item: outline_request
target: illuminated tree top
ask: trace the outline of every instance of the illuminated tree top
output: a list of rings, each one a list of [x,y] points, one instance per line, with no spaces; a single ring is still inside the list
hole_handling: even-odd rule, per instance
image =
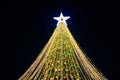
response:
[[[18,80],[107,80],[100,71],[92,62],[83,51],[80,46],[79,46],[69,30],[66,23],[66,20],[70,18],[69,16],[66,17],[65,18],[61,12],[60,17],[54,17],[54,19],[58,20],[58,24],[56,24],[60,27],[56,27],[52,35],[47,43],[36,59],[33,63],[28,69]]]
[[[63,24],[67,25],[66,20],[70,18],[70,16],[68,16],[64,17],[61,11],[60,17],[54,17],[55,20],[58,20],[57,27],[59,24],[60,23],[65,23]]]

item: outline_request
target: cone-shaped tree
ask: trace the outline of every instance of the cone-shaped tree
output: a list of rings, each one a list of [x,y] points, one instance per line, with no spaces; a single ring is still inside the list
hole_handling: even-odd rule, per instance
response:
[[[66,20],[70,17],[64,17],[61,12],[61,14],[60,17],[54,17],[54,19],[58,20],[58,23],[56,28],[53,34],[48,42],[45,46],[41,53],[40,53],[36,59],[26,72],[18,79],[21,80],[107,80],[102,74],[93,64],[90,60],[81,49],[78,45],[67,27]]]

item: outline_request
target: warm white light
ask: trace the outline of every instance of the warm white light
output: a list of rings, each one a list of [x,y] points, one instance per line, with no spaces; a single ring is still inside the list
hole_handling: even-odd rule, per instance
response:
[[[66,20],[70,18],[70,16],[68,16],[64,17],[61,11],[60,17],[54,17],[55,20],[58,20],[57,27],[59,24],[60,23],[65,23],[63,24],[67,25]]]

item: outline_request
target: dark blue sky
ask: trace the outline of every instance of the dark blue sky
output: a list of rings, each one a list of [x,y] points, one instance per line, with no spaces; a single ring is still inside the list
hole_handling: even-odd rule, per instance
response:
[[[115,24],[115,5],[114,8],[112,2],[104,1],[87,0],[81,1],[73,0],[59,0],[61,1],[54,0],[56,1],[48,0],[42,0],[44,1],[38,0],[40,1],[9,1],[8,4],[8,18],[9,24],[6,31],[7,32],[6,36],[6,41],[8,49],[8,76],[9,80],[17,80],[28,68],[33,62],[37,56],[49,39],[53,32],[56,26],[57,22],[57,21],[53,20],[53,17],[61,15],[60,14],[60,12],[63,12],[63,15],[72,17],[66,22],[68,23],[68,27],[76,40],[81,46],[87,55],[102,73],[110,80],[118,80],[117,77],[118,77],[117,68],[118,51],[120,48],[117,47],[118,43],[119,40],[117,40],[118,36],[116,35],[118,35],[117,31],[115,31],[116,28],[114,24]]]

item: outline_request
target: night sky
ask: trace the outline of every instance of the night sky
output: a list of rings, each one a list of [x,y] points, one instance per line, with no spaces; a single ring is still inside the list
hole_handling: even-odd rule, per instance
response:
[[[55,0],[56,1],[50,0],[46,0],[40,1],[42,0],[36,1],[23,1],[19,0],[21,1],[9,1],[8,4],[8,11],[6,11],[9,18],[8,19],[8,23],[5,30],[6,30],[5,39],[7,45],[7,49],[6,51],[8,52],[7,57],[7,69],[8,77],[7,75],[8,80],[16,80],[26,71],[36,58],[37,56],[41,51],[51,36],[53,32],[56,27],[57,21],[52,18],[58,16],[59,16],[62,11],[64,16],[68,16],[72,17],[68,20],[67,19],[68,27],[76,40],[82,48],[87,55],[102,73],[110,80],[119,80],[118,78],[118,74],[117,70],[119,61],[118,62],[119,53],[118,51],[120,48],[117,46],[119,41],[118,31],[116,31],[118,26],[116,25],[115,24],[115,9],[116,9],[112,2],[104,1],[92,0],[83,0],[79,1],[75,0],[59,0],[61,1]]]

